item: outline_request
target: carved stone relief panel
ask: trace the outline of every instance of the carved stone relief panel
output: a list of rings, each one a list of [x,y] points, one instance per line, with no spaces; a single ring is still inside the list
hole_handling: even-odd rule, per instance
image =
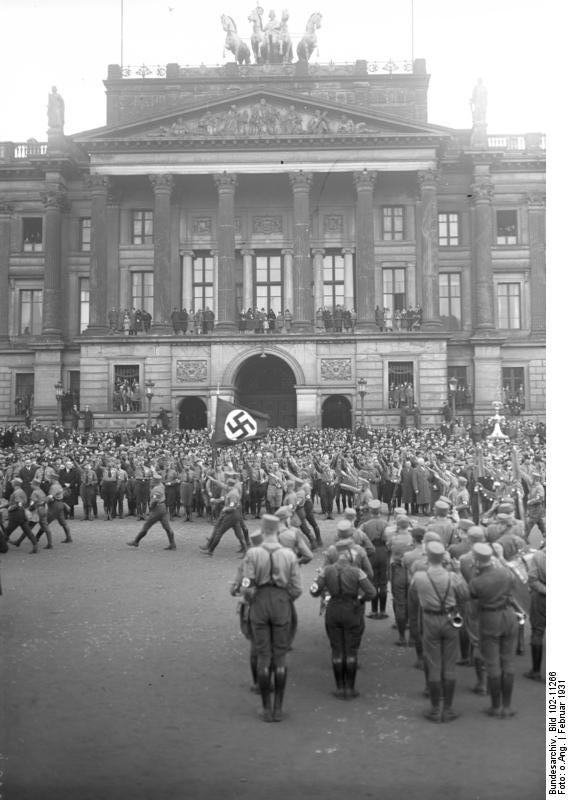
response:
[[[176,363],[176,381],[179,383],[205,382],[207,379],[207,360],[178,360]]]

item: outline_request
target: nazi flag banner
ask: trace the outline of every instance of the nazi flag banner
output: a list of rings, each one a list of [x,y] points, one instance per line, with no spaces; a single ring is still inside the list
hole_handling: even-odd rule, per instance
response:
[[[218,398],[215,427],[212,438],[212,446],[219,446],[236,444],[245,440],[262,437],[266,434],[269,417],[262,413],[242,406],[234,405]]]

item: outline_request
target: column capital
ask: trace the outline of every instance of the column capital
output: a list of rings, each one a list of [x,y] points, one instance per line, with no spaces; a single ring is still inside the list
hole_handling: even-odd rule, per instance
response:
[[[312,255],[317,256],[315,255],[324,256],[325,254],[325,248],[320,246],[312,248]]]
[[[12,205],[4,201],[0,201],[0,216],[8,217],[12,216],[14,210]]]
[[[106,176],[97,174],[92,174],[87,176],[86,183],[92,195],[103,195],[106,197],[108,189],[111,180]]]
[[[154,175],[149,175],[149,179],[155,194],[167,194],[171,195],[174,187],[174,176],[170,174],[156,174]]]
[[[253,256],[255,255],[255,251],[254,249],[249,247],[244,247],[246,248],[242,248],[240,252],[243,257],[248,256]]]
[[[67,194],[62,186],[54,186],[49,188],[44,192],[41,193],[41,200],[46,209],[46,210],[53,209],[59,211],[64,211],[67,207]]]
[[[525,197],[529,210],[540,210],[544,209],[546,202],[546,196],[544,192],[535,191],[526,194]]]
[[[306,173],[302,170],[297,172],[289,173],[288,177],[293,190],[298,191],[303,190],[308,191],[312,183],[313,177],[312,173]]]
[[[195,255],[195,251],[191,249],[190,249],[182,248],[184,249],[180,249],[180,255],[183,257],[189,257],[193,258]]]
[[[471,198],[475,204],[482,203],[489,203],[492,201],[494,194],[494,184],[488,179],[482,179],[473,183],[471,187]]]
[[[377,172],[365,169],[360,172],[353,172],[353,178],[357,191],[368,190],[373,190],[377,177]]]
[[[353,255],[355,252],[355,247],[346,247],[341,249],[341,254],[345,256],[346,255]]]
[[[430,169],[424,170],[419,170],[417,173],[417,182],[421,192],[427,189],[437,190],[440,177],[439,170]]]
[[[283,256],[293,256],[294,252],[293,248],[289,247],[285,247],[287,248],[283,248],[281,252]]]
[[[234,193],[238,182],[236,173],[227,173],[226,171],[222,173],[214,173],[213,178],[216,186],[219,193],[225,192],[226,193]]]

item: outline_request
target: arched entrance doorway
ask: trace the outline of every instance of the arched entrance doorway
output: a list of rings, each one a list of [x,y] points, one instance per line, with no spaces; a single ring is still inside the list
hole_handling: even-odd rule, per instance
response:
[[[344,395],[333,395],[325,399],[322,406],[322,428],[333,428],[338,429],[343,428],[352,429],[352,410],[350,401]]]
[[[276,427],[295,428],[297,423],[296,408],[295,375],[286,362],[275,356],[266,354],[265,356],[255,355],[245,361],[239,369],[235,379],[235,401],[254,410],[260,411],[270,416],[269,427]]]
[[[199,397],[190,396],[183,399],[179,405],[179,429],[202,429],[207,427],[207,408],[205,402]]]

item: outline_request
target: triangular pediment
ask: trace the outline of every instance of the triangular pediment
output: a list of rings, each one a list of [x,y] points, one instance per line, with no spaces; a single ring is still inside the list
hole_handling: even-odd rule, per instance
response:
[[[313,137],[331,138],[374,137],[440,140],[452,135],[450,129],[416,122],[382,113],[366,113],[356,106],[327,102],[299,93],[259,90],[230,94],[222,100],[216,99],[171,110],[164,114],[125,124],[88,131],[75,137],[76,141],[94,145],[98,142],[142,142],[156,140],[232,139],[271,139]]]

